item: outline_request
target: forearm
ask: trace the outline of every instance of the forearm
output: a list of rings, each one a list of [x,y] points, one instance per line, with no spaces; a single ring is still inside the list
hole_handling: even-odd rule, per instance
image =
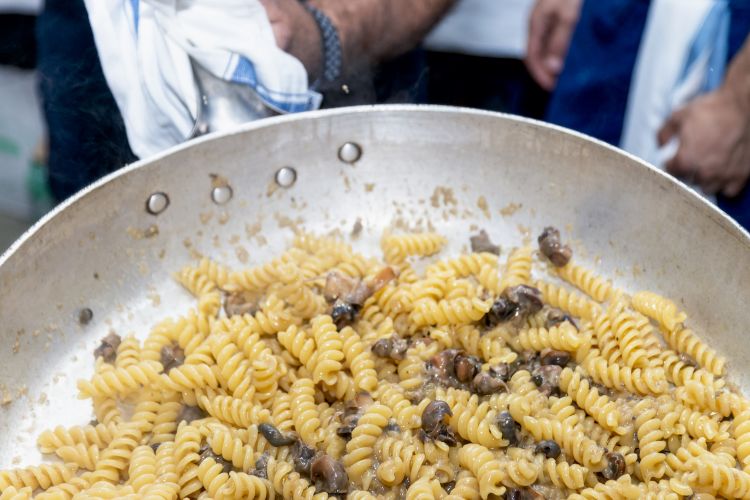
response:
[[[418,43],[449,8],[454,4],[455,0],[312,0],[312,4],[319,8],[329,16],[338,30],[344,53],[344,68],[356,66],[362,63],[376,63],[387,58],[398,55],[408,50]]]

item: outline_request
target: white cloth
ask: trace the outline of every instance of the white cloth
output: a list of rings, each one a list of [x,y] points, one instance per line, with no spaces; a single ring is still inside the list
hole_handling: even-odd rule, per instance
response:
[[[129,142],[135,154],[144,158],[186,140],[194,125],[197,111],[197,92],[190,61],[191,57],[214,75],[225,80],[246,84],[254,88],[265,101],[286,112],[295,112],[318,108],[321,97],[308,89],[307,74],[302,62],[278,48],[265,10],[257,0],[84,0],[88,13],[104,74],[124,119]]]
[[[473,55],[494,57],[523,58],[526,52],[528,25],[529,16],[534,0],[460,0],[456,5],[425,39],[425,47],[434,50],[462,53]]]
[[[713,68],[708,65],[709,53],[701,54],[694,63],[689,61],[691,49],[695,49],[695,41],[712,9],[722,2],[715,0],[653,0],[651,6],[631,85],[621,143],[621,147],[660,168],[675,154],[678,144],[674,141],[661,148],[657,144],[657,132],[673,112],[704,91],[704,87],[709,70],[723,73],[723,68]]]

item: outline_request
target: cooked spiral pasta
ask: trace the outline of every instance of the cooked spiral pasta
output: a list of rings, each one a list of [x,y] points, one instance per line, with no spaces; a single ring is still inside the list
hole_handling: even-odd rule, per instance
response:
[[[112,440],[116,432],[117,426],[114,424],[96,424],[98,425],[76,426],[67,429],[59,425],[53,429],[42,432],[37,440],[37,445],[42,453],[52,453],[57,449],[64,446],[75,446],[82,443],[85,447],[94,445],[100,448],[106,447]]]
[[[92,445],[87,446],[81,443],[74,445],[69,445],[63,446],[55,450],[55,454],[66,463],[70,464],[74,464],[80,468],[90,470],[94,470],[96,462],[99,460],[99,447]]]
[[[737,457],[744,471],[747,472],[750,470],[750,409],[745,409],[734,418],[732,430],[737,446]]]
[[[228,481],[219,492],[217,498],[250,498],[264,500],[269,497],[273,498],[274,496],[270,483],[266,480],[253,475],[240,472],[230,471]]]
[[[53,486],[67,481],[72,477],[76,470],[74,466],[58,463],[54,464],[43,464],[39,466],[4,471],[0,471],[0,491],[13,487],[17,489],[28,487],[33,490],[38,488],[47,489]]]
[[[324,309],[324,300],[320,296],[315,294],[309,287],[301,273],[296,267],[289,265],[284,265],[280,271],[280,280],[285,286],[281,287],[279,291],[279,297],[291,305],[294,312],[301,317],[306,319],[311,318]]]
[[[713,374],[702,368],[696,368],[692,363],[687,362],[674,351],[670,350],[665,350],[659,354],[659,359],[664,369],[668,381],[678,386],[684,385],[689,381],[695,381],[705,385],[714,387],[718,389],[723,386],[723,381],[715,378]]]
[[[244,290],[251,291],[259,291],[264,290],[270,285],[279,280],[280,267],[285,264],[291,263],[295,263],[299,257],[299,252],[288,251],[281,256],[266,264],[238,272],[231,272],[228,281],[225,286],[230,291]]]
[[[480,444],[488,448],[498,448],[509,444],[503,438],[502,433],[496,424],[497,416],[496,411],[490,407],[488,402],[479,403],[478,396],[474,395],[467,402],[457,401],[450,407],[453,413],[450,422],[451,426],[465,439],[474,443]]]
[[[400,380],[399,384],[405,391],[409,391],[417,389],[423,384],[424,361],[416,354],[414,349],[410,349],[407,353],[406,358],[399,363],[398,368],[398,372]]]
[[[602,470],[604,464],[604,450],[595,442],[573,428],[569,423],[556,420],[526,416],[522,422],[523,427],[538,441],[545,440],[553,440],[557,442],[565,453],[578,463],[594,471]]]
[[[452,491],[451,491],[449,496],[446,497],[446,500],[479,500],[479,484],[476,478],[471,472],[464,470],[459,473]]]
[[[500,462],[495,460],[491,452],[486,448],[477,444],[466,444],[459,450],[458,459],[460,465],[470,471],[477,478],[481,498],[486,499],[491,495],[503,495],[507,489],[501,485],[504,477]]]
[[[676,330],[664,331],[664,337],[670,347],[676,351],[686,354],[700,365],[711,373],[716,376],[720,376],[724,374],[726,360],[712,349],[695,335],[690,329],[684,328],[677,328]]]
[[[458,325],[465,324],[480,320],[490,308],[491,304],[478,298],[471,299],[463,298],[457,298],[452,300],[442,300],[438,302],[425,300],[419,303],[410,314],[410,319],[415,326],[438,325]]]
[[[170,393],[163,398],[155,419],[150,442],[154,444],[173,441],[175,432],[177,428],[177,418],[182,410],[182,406],[178,393]]]
[[[549,330],[545,328],[533,328],[523,329],[519,332],[516,340],[519,350],[541,351],[547,348],[575,352],[584,340],[570,323],[565,322],[557,326],[551,327]]]
[[[446,242],[445,238],[435,233],[419,233],[421,234],[401,235],[386,235],[382,238],[381,243],[386,262],[393,264],[398,264],[404,262],[408,256],[428,256],[439,252],[442,247]]]
[[[536,482],[540,472],[540,468],[533,462],[522,459],[511,460],[507,459],[500,460],[503,474],[503,484],[508,487],[521,487],[528,486]]]
[[[270,412],[261,406],[257,405],[229,396],[218,395],[210,398],[205,395],[201,395],[198,399],[198,404],[210,415],[214,417],[237,427],[247,427],[252,424],[259,424],[270,420]]]
[[[167,373],[161,374],[158,378],[160,385],[163,389],[178,392],[184,392],[197,389],[204,387],[217,388],[219,385],[219,377],[220,371],[216,365],[200,364],[189,364],[187,362],[181,366],[173,368]]]
[[[633,315],[623,310],[622,304],[617,304],[609,308],[608,313],[612,329],[619,345],[622,359],[627,366],[634,369],[647,367],[649,364],[648,354],[643,341],[642,334],[638,329]]]
[[[566,281],[574,286],[598,302],[603,302],[612,299],[616,292],[610,281],[606,281],[592,271],[572,262],[570,262],[564,266],[556,268],[557,274]]]
[[[176,280],[188,290],[193,295],[199,298],[208,294],[214,291],[216,287],[214,283],[198,269],[188,266],[187,266],[175,275]]]
[[[615,480],[610,480],[605,483],[598,483],[595,487],[582,490],[579,494],[570,495],[569,500],[606,500],[629,499],[636,499],[641,498],[641,490],[632,481],[630,475],[626,474]]]
[[[643,395],[664,393],[668,389],[663,369],[659,368],[648,368],[631,370],[630,368],[616,364],[611,364],[599,355],[598,350],[593,349],[581,364],[594,381],[616,390],[626,390],[633,393]]]
[[[390,486],[401,484],[406,477],[413,483],[421,477],[430,474],[432,470],[427,462],[427,458],[414,443],[411,434],[405,433],[401,437],[383,436],[377,441],[377,454],[380,464],[377,469],[377,477],[383,485]]]
[[[727,498],[746,498],[750,497],[750,474],[728,466],[700,459],[693,459],[687,464],[687,468],[693,472],[688,474],[687,482],[693,486],[699,486],[709,488],[713,492]]]
[[[679,324],[684,322],[687,318],[685,314],[677,309],[677,306],[671,301],[655,293],[646,291],[642,291],[633,295],[632,300],[633,307],[639,312],[659,322],[663,329],[670,332],[675,330]]]
[[[314,355],[314,365],[311,370],[313,374],[313,378],[316,383],[322,381],[330,385],[335,384],[338,372],[342,369],[342,361],[344,357],[342,342],[334,324],[330,316],[325,315],[316,317],[312,321],[312,335],[315,340],[316,347],[316,351]]]
[[[493,336],[490,331],[482,335],[478,329],[472,325],[465,325],[458,328],[455,337],[460,346],[470,354],[486,360],[490,363],[511,363],[518,358],[518,354],[507,346],[501,337]]]
[[[290,391],[290,395],[292,398],[292,411],[295,429],[306,443],[312,446],[319,441],[320,437],[318,433],[320,426],[320,421],[315,404],[314,396],[315,390],[313,381],[309,379],[299,379],[293,385]]]
[[[91,400],[96,420],[80,427],[55,427],[40,434],[37,447],[59,463],[0,472],[0,497],[54,499],[294,498],[303,500],[396,498],[484,498],[535,491],[553,498],[750,498],[750,404],[724,376],[725,360],[689,328],[687,317],[672,301],[647,291],[631,297],[578,260],[561,267],[539,263],[530,247],[516,247],[503,267],[492,253],[470,253],[447,259],[417,262],[442,250],[447,240],[432,233],[382,237],[387,263],[362,255],[341,239],[298,233],[291,249],[270,262],[247,270],[233,270],[207,258],[180,271],[175,277],[196,299],[185,315],[159,321],[143,336],[126,335],[117,347],[114,359],[96,356],[92,378],[79,382],[80,396]],[[247,302],[246,313],[236,313],[238,301]]]
[[[678,398],[692,406],[701,409],[719,413],[726,418],[732,414],[736,415],[748,408],[750,404],[735,394],[724,390],[716,391],[711,387],[704,386],[697,382],[693,381],[688,381],[685,386],[677,389],[676,394]]]
[[[232,340],[229,334],[213,336],[211,347],[211,351],[219,368],[219,373],[234,397],[241,399],[246,399],[251,390],[252,384],[250,363]]]
[[[324,500],[328,498],[328,495],[324,493],[316,493],[315,488],[310,483],[295,472],[293,466],[285,461],[269,458],[267,466],[267,475],[276,493],[282,496],[282,498],[291,498],[303,500]]]
[[[568,313],[585,319],[590,320],[601,314],[601,307],[597,304],[584,296],[548,282],[537,281],[534,286],[541,291],[545,301],[553,307],[559,308]]]
[[[394,316],[402,312],[410,312],[414,299],[414,294],[410,285],[409,287],[398,285],[388,284],[380,290],[375,293],[369,300],[375,301],[382,312],[387,315]]]
[[[118,424],[122,421],[122,415],[115,399],[113,398],[100,398],[94,397],[92,399],[92,403],[97,421],[98,421],[105,425]]]
[[[383,384],[376,395],[379,401],[390,408],[399,425],[408,429],[413,428],[418,428],[421,424],[421,412],[418,406],[414,405],[404,396],[403,391],[400,387],[390,384]]]
[[[508,258],[503,275],[498,287],[501,291],[507,288],[523,284],[528,284],[531,278],[532,256],[532,250],[528,247],[522,247],[512,251]]]
[[[663,422],[669,422],[678,423],[684,427],[684,432],[695,438],[702,438],[712,441],[719,433],[718,423],[713,420],[699,411],[694,410],[670,399],[670,403],[668,409],[668,414],[660,416]]]
[[[443,271],[430,277],[418,281],[410,286],[411,295],[413,302],[413,306],[427,300],[434,301],[438,301],[444,298],[447,290],[447,281],[454,275],[449,271]]]
[[[300,362],[308,367],[309,371],[315,365],[311,364],[316,347],[315,341],[305,331],[300,329],[296,325],[291,325],[285,330],[278,333],[277,337],[282,346],[294,355]]]
[[[583,409],[597,421],[603,427],[612,431],[616,430],[619,426],[620,416],[615,404],[605,395],[600,395],[597,389],[591,386],[588,381],[579,374],[566,367],[560,375],[560,388],[568,394],[575,401],[577,405]]]
[[[187,497],[195,493],[201,489],[201,484],[197,474],[197,468],[200,457],[198,453],[200,449],[201,441],[201,435],[198,429],[183,422],[178,427],[175,439],[175,451],[176,473],[178,477],[179,492],[181,497]]]
[[[128,334],[122,341],[118,347],[116,356],[115,365],[118,368],[126,368],[135,364],[137,364],[140,359],[140,344],[134,336]]]
[[[661,428],[661,423],[656,417],[656,411],[649,400],[643,400],[636,405],[635,410],[635,424],[639,441],[640,455],[640,470],[644,480],[648,481],[654,478],[660,478],[666,473],[665,465],[666,455],[661,452],[666,449],[666,443],[664,440],[664,434]]]
[[[151,484],[155,482],[156,478],[156,457],[153,449],[149,446],[138,446],[133,451],[128,470],[128,483],[132,486],[135,493],[138,493],[144,490]]]
[[[374,369],[374,361],[371,352],[368,350],[355,330],[349,327],[345,327],[339,332],[343,342],[342,346],[342,350],[344,354],[344,366],[350,370],[353,376],[354,383],[358,390],[370,391],[374,391],[377,386],[377,375]]]
[[[387,406],[380,404],[374,404],[365,411],[352,432],[352,436],[346,447],[346,453],[343,458],[343,463],[350,479],[362,485],[365,489],[369,489],[369,482],[368,471],[372,463],[373,449],[378,438],[382,433],[392,413]]]
[[[32,488],[28,487],[21,488],[17,488],[10,486],[2,491],[0,494],[0,500],[30,500],[32,497]]]
[[[488,253],[473,253],[469,254],[464,254],[455,258],[442,260],[427,267],[425,274],[428,279],[434,277],[441,277],[444,279],[449,277],[464,278],[473,275],[478,277],[481,267],[487,265],[497,267],[498,259],[496,255]]]
[[[143,386],[151,384],[158,378],[163,366],[160,363],[153,361],[144,361],[124,368],[119,368],[94,375],[91,381],[82,380],[78,381],[79,397],[83,398],[92,397],[106,398],[118,395],[126,395]]]
[[[406,492],[405,500],[430,500],[444,496],[445,494],[441,487],[439,482],[435,479],[431,479],[428,477],[423,477],[410,485]]]
[[[243,470],[249,470],[253,469],[255,462],[255,452],[253,448],[244,444],[242,440],[238,437],[233,436],[229,430],[216,427],[209,437],[208,442],[213,452],[231,462],[236,469]]]
[[[547,459],[542,462],[540,470],[540,475],[555,486],[561,488],[566,488],[571,490],[583,488],[589,471],[587,468],[576,464],[570,464],[566,462],[557,462],[553,459]]]
[[[221,490],[226,486],[229,480],[229,474],[223,471],[223,467],[210,457],[208,457],[201,460],[198,466],[197,472],[198,478],[208,494],[212,498],[216,498]]]

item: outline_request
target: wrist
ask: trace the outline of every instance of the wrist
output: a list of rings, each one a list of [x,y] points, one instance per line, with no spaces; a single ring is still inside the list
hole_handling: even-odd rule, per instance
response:
[[[317,80],[312,85],[317,88],[322,84],[329,84],[338,80],[341,76],[342,62],[343,55],[339,30],[328,15],[318,8],[307,2],[303,4],[312,17],[318,29],[320,37],[320,42],[319,46],[322,54],[320,66],[320,74]]]
[[[307,71],[310,84],[318,79],[322,72],[324,58],[322,36],[319,28],[312,14],[301,4],[299,4],[299,10],[292,39],[287,51],[301,61]]]

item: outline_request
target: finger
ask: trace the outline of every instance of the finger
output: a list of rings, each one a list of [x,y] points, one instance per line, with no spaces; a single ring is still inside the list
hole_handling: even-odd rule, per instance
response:
[[[681,150],[678,150],[676,154],[670,159],[665,163],[665,168],[667,172],[676,177],[683,179],[687,178],[692,173],[690,167],[685,163],[684,158],[684,154],[682,154]]]
[[[548,28],[549,19],[549,15],[543,7],[543,4],[538,2],[533,9],[529,18],[529,27],[527,45],[527,56],[532,57],[538,57],[542,50],[542,43]]]
[[[546,90],[551,90],[554,83],[553,77],[545,67],[544,62],[546,51],[546,44],[550,27],[551,16],[543,8],[536,7],[530,18],[526,64],[528,69],[533,78],[540,86]]]
[[[548,71],[545,67],[543,62],[528,60],[527,65],[529,72],[536,83],[544,90],[550,93],[554,88],[556,80],[556,76]]]
[[[557,18],[552,25],[552,29],[549,35],[546,49],[545,64],[548,71],[554,75],[558,75],[562,69],[573,32],[575,21]]]
[[[711,181],[701,182],[699,184],[703,192],[710,195],[714,195],[719,192],[723,188],[724,184],[721,180],[709,180]]]
[[[730,198],[737,197],[744,188],[746,184],[746,179],[740,179],[738,180],[734,180],[730,182],[726,185],[722,191],[723,195]]]
[[[671,115],[657,133],[657,140],[660,147],[668,143],[670,139],[676,135],[679,132],[684,114],[684,110],[678,110]]]

